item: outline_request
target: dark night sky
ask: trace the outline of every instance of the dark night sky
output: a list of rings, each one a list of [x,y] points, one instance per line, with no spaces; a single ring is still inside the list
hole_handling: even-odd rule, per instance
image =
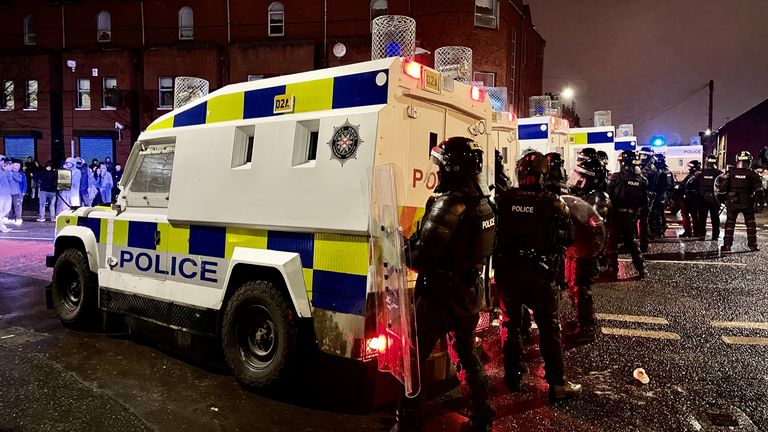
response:
[[[544,62],[544,91],[558,92],[568,84],[575,89],[575,104],[583,126],[591,126],[594,110],[612,110],[613,124],[632,123],[641,143],[647,143],[653,134],[664,134],[668,144],[680,141],[687,143],[690,137],[707,128],[708,80],[715,80],[713,125],[716,129],[768,97],[768,0],[529,0],[535,27],[547,41]]]

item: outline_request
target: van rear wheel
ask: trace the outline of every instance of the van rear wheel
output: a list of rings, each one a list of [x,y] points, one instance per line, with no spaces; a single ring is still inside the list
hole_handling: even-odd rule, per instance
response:
[[[63,324],[70,327],[84,329],[88,328],[92,325],[96,314],[97,304],[97,292],[98,286],[97,275],[90,270],[88,261],[84,253],[77,249],[67,249],[60,255],[56,261],[53,274],[52,299],[54,308]]]
[[[223,319],[222,332],[222,344],[226,361],[230,369],[241,384],[252,389],[269,389],[287,380],[296,361],[298,328],[292,307],[283,294],[269,281],[250,281],[239,287],[228,302]]]

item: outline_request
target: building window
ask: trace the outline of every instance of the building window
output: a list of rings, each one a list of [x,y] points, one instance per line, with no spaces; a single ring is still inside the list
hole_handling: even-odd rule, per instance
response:
[[[15,108],[14,97],[14,81],[7,80],[2,82],[2,96],[0,99],[0,110],[5,111],[10,111]]]
[[[257,81],[263,79],[264,79],[264,75],[259,74],[255,75],[249,74],[247,78],[247,81]]]
[[[23,20],[24,40],[24,45],[36,45],[36,34],[34,18],[30,15],[26,15]]]
[[[103,80],[102,105],[103,108],[116,108],[118,104],[117,97],[117,82],[116,78],[110,77],[104,77]]]
[[[77,96],[76,107],[80,109],[91,109],[90,83],[90,79],[86,78],[77,79]]]
[[[180,40],[193,40],[194,26],[193,11],[190,7],[186,6],[180,9],[178,13],[178,17],[179,37]]]
[[[24,109],[29,110],[37,110],[38,106],[38,80],[27,80],[25,83],[25,98]]]
[[[159,77],[159,108],[173,108],[174,102],[174,82],[172,77]]]
[[[284,7],[282,3],[278,2],[274,2],[269,6],[268,11],[268,36],[284,36]]]
[[[372,0],[370,9],[371,29],[372,27],[372,23],[374,19],[380,16],[387,15],[388,13],[388,0]]]
[[[498,0],[475,0],[475,26],[496,29],[498,20]]]
[[[473,81],[478,82],[482,82],[482,85],[486,87],[495,87],[495,73],[491,72],[474,72],[473,77]]]
[[[111,18],[109,12],[102,11],[97,14],[97,42],[111,42]]]

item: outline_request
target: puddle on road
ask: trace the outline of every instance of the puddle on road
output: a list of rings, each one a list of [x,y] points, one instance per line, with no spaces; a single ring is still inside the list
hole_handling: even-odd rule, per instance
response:
[[[47,338],[49,335],[42,333],[38,333],[31,330],[18,327],[9,327],[7,328],[0,329],[0,346],[5,347],[15,347]]]

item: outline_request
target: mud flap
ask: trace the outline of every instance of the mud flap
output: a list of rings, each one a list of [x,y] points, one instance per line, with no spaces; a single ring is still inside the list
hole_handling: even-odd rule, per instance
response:
[[[386,339],[386,343],[378,350],[378,370],[390,373],[404,384],[406,396],[415,397],[420,392],[420,379],[413,289],[409,289],[407,283],[407,272],[403,248],[404,243],[403,230],[399,222],[399,208],[397,179],[401,179],[399,168],[392,164],[374,167],[372,175],[370,234],[372,238],[371,266],[374,270],[375,284],[377,335]]]

